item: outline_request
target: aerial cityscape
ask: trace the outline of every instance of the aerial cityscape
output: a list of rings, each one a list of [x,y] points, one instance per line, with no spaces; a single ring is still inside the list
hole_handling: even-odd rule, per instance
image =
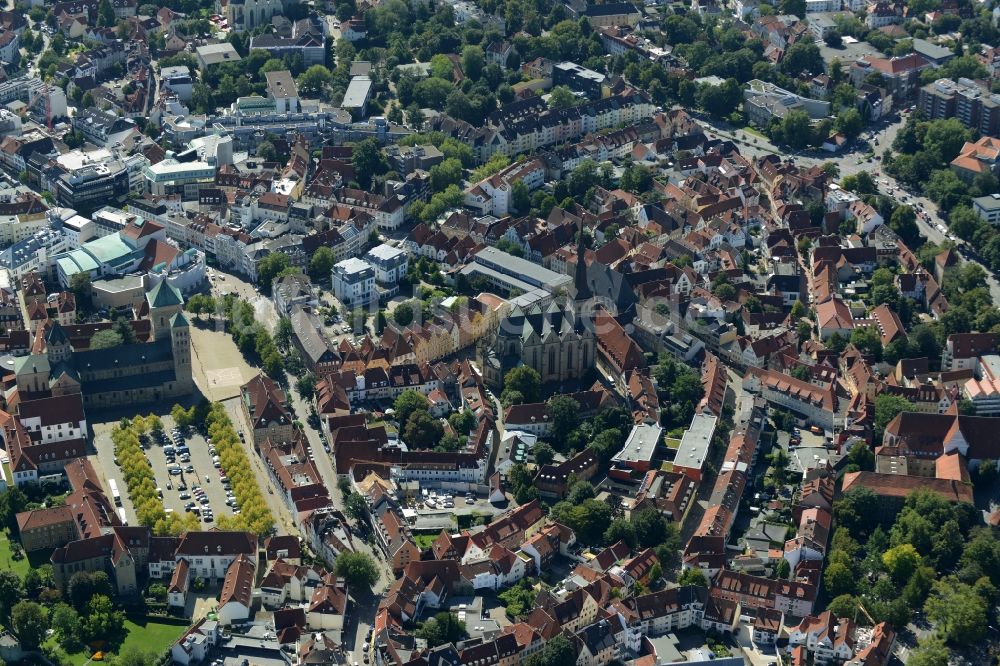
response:
[[[976,0],[11,0],[0,16],[0,666],[673,666],[995,666],[1000,660],[1000,2]]]

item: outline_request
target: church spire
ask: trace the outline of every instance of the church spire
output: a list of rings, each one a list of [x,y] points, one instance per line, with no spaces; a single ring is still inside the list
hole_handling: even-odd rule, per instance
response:
[[[577,253],[577,260],[575,272],[574,287],[574,292],[573,296],[575,300],[580,301],[588,300],[593,295],[588,285],[587,270],[585,259],[585,249],[583,232],[584,230],[582,219],[579,226]]]

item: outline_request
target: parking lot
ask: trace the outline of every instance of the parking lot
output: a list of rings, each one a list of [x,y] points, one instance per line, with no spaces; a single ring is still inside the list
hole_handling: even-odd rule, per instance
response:
[[[167,471],[169,466],[163,443],[151,437],[146,454],[153,470],[158,488],[162,490],[164,508],[182,514],[187,504],[195,500],[198,509],[211,508],[213,515],[213,521],[202,521],[205,528],[210,528],[221,515],[232,515],[233,509],[226,505],[226,489],[220,481],[220,476],[213,463],[208,444],[203,436],[195,431],[182,442],[189,447],[190,460],[184,463],[178,454],[173,465],[178,465],[182,469],[182,474],[172,475]],[[122,497],[122,504],[129,524],[136,524],[136,514],[120,469],[114,461],[114,448],[110,435],[118,420],[94,424],[94,444],[97,459],[96,466],[102,475],[105,488],[109,479],[115,479]],[[172,438],[171,431],[175,425],[172,419],[168,416],[161,416],[167,438]],[[207,500],[205,504],[199,503],[194,496],[195,486],[200,486]],[[184,493],[192,496],[186,499],[180,499]],[[187,485],[186,491],[179,489],[179,485]],[[189,467],[194,471],[183,471]]]

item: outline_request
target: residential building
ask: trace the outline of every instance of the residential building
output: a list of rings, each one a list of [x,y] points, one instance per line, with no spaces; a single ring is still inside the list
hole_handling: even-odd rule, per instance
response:
[[[336,263],[332,271],[332,287],[335,296],[348,307],[363,306],[378,298],[375,281],[376,270],[368,262],[357,258],[349,258]]]

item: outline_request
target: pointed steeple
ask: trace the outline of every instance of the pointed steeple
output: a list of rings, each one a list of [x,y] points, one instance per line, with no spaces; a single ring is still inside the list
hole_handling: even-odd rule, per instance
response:
[[[585,257],[586,248],[584,244],[583,229],[584,230],[582,219],[579,226],[578,236],[577,259],[573,291],[573,298],[577,301],[584,301],[590,299],[593,295],[588,285]]]

